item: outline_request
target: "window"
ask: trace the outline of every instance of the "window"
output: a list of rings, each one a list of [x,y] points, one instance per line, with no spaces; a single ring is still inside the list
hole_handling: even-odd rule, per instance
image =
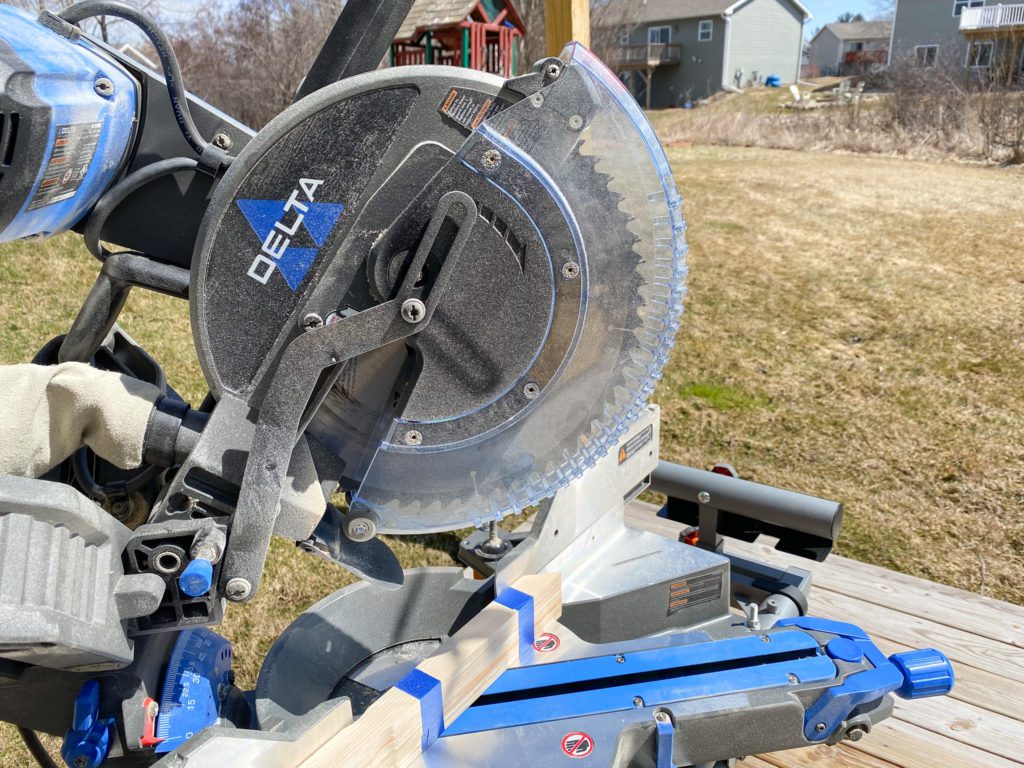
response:
[[[915,54],[916,62],[918,66],[927,68],[934,67],[937,61],[938,45],[919,45],[915,47]]]
[[[953,5],[953,16],[956,17],[960,16],[964,8],[983,6],[985,4],[985,0],[954,0]]]
[[[862,52],[864,49],[864,43],[859,41],[858,42],[854,42],[850,44],[850,50],[854,52]]]
[[[978,68],[985,68],[990,67],[993,49],[993,41],[984,41],[982,42],[972,42],[968,50],[967,61],[967,66]]]
[[[671,27],[667,26],[662,26],[658,27],[652,27],[648,28],[648,44],[669,44],[671,41]]]
[[[623,46],[628,46],[630,43],[630,30],[625,29],[620,32],[619,40],[619,44]]]
[[[711,41],[713,32],[713,20],[703,20],[699,22],[698,33],[698,41],[703,42]]]

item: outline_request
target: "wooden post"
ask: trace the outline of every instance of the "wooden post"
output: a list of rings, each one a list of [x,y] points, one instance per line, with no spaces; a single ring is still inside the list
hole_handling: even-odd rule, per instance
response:
[[[278,767],[297,766],[305,768],[404,768],[419,758],[423,748],[437,738],[438,727],[454,722],[507,668],[519,661],[523,645],[552,627],[561,614],[561,577],[557,572],[521,576],[508,591],[483,609],[397,685],[386,692],[357,720],[324,739],[314,751],[305,750],[290,760],[281,761]],[[532,615],[532,626],[519,624]],[[337,724],[346,726],[342,717]]]
[[[569,41],[578,41],[590,47],[590,17],[589,0],[546,0],[545,6],[546,52],[548,56],[557,56]]]

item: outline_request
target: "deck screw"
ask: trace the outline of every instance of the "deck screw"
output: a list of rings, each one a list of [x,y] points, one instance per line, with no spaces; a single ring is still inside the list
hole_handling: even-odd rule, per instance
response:
[[[489,149],[484,152],[481,158],[482,164],[485,169],[493,171],[498,168],[501,163],[502,158],[500,152],[493,149]]]
[[[94,82],[94,89],[97,94],[104,97],[108,97],[113,95],[115,89],[113,81],[106,77],[99,77]]]
[[[540,389],[539,385],[535,382],[527,382],[523,388],[523,395],[530,400],[534,399],[539,395]]]
[[[634,706],[635,707],[639,708],[643,707],[645,703],[642,697],[638,696],[634,696],[632,701]]]
[[[561,273],[564,278],[571,280],[577,278],[580,272],[580,267],[575,261],[568,261],[561,268]]]
[[[233,140],[231,136],[224,132],[220,132],[213,137],[211,143],[216,147],[222,150],[230,150],[233,144]]]
[[[705,491],[700,491],[697,496],[698,501],[702,504],[708,504],[711,500],[711,496],[709,492]]]
[[[820,733],[825,731],[826,727],[826,724],[822,722],[815,724],[815,731]]]
[[[251,592],[252,587],[249,581],[243,578],[237,577],[229,580],[225,589],[225,594],[228,599],[236,602],[241,601],[247,598]]]
[[[421,444],[423,439],[422,434],[416,430],[409,430],[404,437],[404,442],[410,446],[417,446]]]
[[[416,324],[422,321],[426,314],[426,308],[424,304],[420,299],[411,298],[404,301],[401,307],[401,314],[404,320],[412,324]]]

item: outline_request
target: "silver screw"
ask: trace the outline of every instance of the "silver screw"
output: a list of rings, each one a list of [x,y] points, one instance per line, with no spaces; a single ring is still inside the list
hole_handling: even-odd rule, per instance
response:
[[[825,723],[821,722],[823,723],[817,723],[815,726],[815,730],[820,733],[821,732],[825,731],[826,727]]]
[[[540,394],[540,388],[538,384],[534,382],[527,382],[523,388],[523,395],[530,400],[534,399]]]
[[[426,308],[424,304],[420,299],[411,298],[404,301],[401,307],[401,315],[404,320],[412,324],[416,324],[422,321],[426,314]]]
[[[302,325],[306,330],[310,330],[322,327],[324,324],[323,318],[319,315],[315,313],[309,313],[303,318]]]
[[[855,725],[846,732],[845,737],[847,739],[855,742],[861,740],[867,732],[866,728],[861,725]]]
[[[87,768],[90,762],[88,758],[84,756],[80,756],[75,758],[74,763],[75,768]]]
[[[709,492],[705,491],[700,491],[697,496],[698,501],[702,504],[708,504],[711,500],[711,496]]]
[[[792,684],[799,684],[799,679],[797,675],[793,673],[789,673],[787,676],[788,681]]]
[[[669,716],[666,712],[660,711],[654,715],[656,721],[660,723],[666,723],[670,722]]]
[[[632,701],[633,705],[638,708],[643,707],[645,703],[642,697],[638,696],[634,696]]]
[[[573,261],[569,261],[561,267],[561,273],[564,278],[571,280],[579,276],[580,270],[579,264]]]
[[[411,446],[417,446],[421,444],[423,439],[422,434],[416,430],[409,430],[404,437],[405,444]]]
[[[225,594],[228,599],[236,602],[244,600],[248,597],[251,592],[252,587],[248,580],[238,577],[229,580],[225,589]]]
[[[770,636],[766,634],[762,634],[760,637],[762,642],[766,643],[770,643],[772,641],[771,640]]]
[[[346,526],[346,534],[349,539],[355,542],[359,543],[368,541],[376,535],[377,529],[375,522],[369,518],[359,517],[347,521]]]
[[[617,663],[621,664],[625,662],[625,656],[620,654],[616,656],[616,663]]]
[[[547,66],[546,71],[547,76],[552,79],[556,78],[560,75],[561,69],[558,64],[552,63]]]
[[[97,94],[103,97],[109,97],[113,95],[115,89],[113,81],[106,77],[99,77],[94,82],[94,89]]]
[[[220,132],[213,137],[211,143],[216,147],[222,150],[230,150],[233,145],[233,139],[228,133]]]
[[[578,131],[582,129],[584,122],[582,116],[578,115],[571,115],[568,120],[568,125],[570,129],[574,131]]]
[[[502,158],[500,152],[493,149],[489,149],[484,152],[481,158],[482,164],[485,169],[493,171],[498,168],[501,163]]]

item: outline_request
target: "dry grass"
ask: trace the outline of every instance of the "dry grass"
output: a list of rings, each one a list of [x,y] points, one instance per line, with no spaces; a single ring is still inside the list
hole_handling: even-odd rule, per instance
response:
[[[847,555],[1024,604],[1024,258],[1024,174],[1018,171],[829,154],[726,148],[670,149],[686,205],[691,251],[691,283],[684,329],[656,398],[663,406],[663,455],[698,467],[729,460],[751,479],[842,500],[848,512],[839,550]],[[67,327],[96,270],[74,239],[62,238],[44,245],[19,244],[0,250],[0,363],[26,360],[46,339]],[[241,683],[252,686],[260,659],[276,635],[310,603],[351,580],[343,572],[275,540],[259,597],[246,608],[231,607],[223,631],[234,641]],[[166,298],[139,293],[131,298],[123,324],[168,368],[172,382],[194,400],[205,390],[190,346],[186,307]],[[452,562],[453,535],[393,542],[408,565]],[[0,728],[0,766],[26,765],[27,758],[7,726]]]

